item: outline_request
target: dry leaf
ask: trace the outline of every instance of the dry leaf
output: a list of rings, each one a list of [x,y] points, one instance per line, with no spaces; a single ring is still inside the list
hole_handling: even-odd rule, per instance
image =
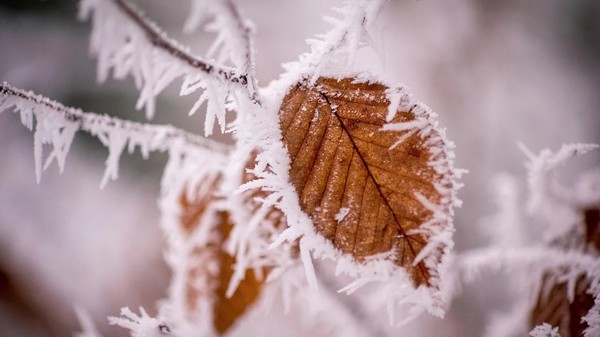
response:
[[[251,268],[246,270],[245,277],[240,283],[233,295],[229,298],[226,297],[226,292],[233,273],[233,268],[236,262],[235,257],[226,252],[223,246],[224,241],[229,237],[233,224],[227,212],[216,212],[215,222],[211,235],[214,240],[203,246],[195,247],[190,260],[200,256],[205,256],[204,260],[215,261],[217,265],[200,264],[188,270],[185,290],[188,312],[195,313],[199,308],[199,301],[208,300],[212,303],[213,326],[218,335],[224,335],[249,308],[257,301],[263,286],[264,278],[259,279]],[[187,234],[191,234],[201,222],[201,218],[207,213],[210,205],[214,200],[213,192],[219,182],[217,178],[212,184],[208,192],[198,196],[193,200],[189,200],[183,192],[180,198],[181,214],[181,225]],[[197,280],[208,278],[208,284],[198,284]]]
[[[435,205],[440,205],[442,197],[434,185],[442,182],[442,177],[430,164],[433,158],[431,147],[441,145],[429,143],[435,130],[424,136],[414,130],[396,131],[383,131],[390,102],[387,96],[388,87],[378,83],[354,83],[352,78],[341,79],[319,78],[316,83],[302,82],[293,87],[284,99],[280,111],[280,124],[284,141],[291,160],[290,179],[298,194],[302,210],[312,218],[316,231],[333,243],[336,248],[360,262],[375,254],[395,252],[394,262],[407,270],[416,285],[429,284],[430,272],[423,261],[413,266],[416,257],[426,244],[426,236],[413,232],[432,217],[432,213],[416,196],[417,192]],[[391,123],[410,122],[416,119],[409,106],[406,111],[398,111]],[[406,138],[402,143],[396,144],[402,136]],[[427,124],[417,130],[431,126]]]
[[[560,276],[560,272],[546,272],[543,277],[542,284],[535,306],[532,308],[530,318],[530,327],[532,328],[542,323],[546,323],[559,328],[559,332],[562,337],[583,337],[584,330],[588,327],[587,323],[581,321],[581,318],[587,314],[594,304],[594,297],[586,291],[590,288],[590,281],[584,276],[579,277],[576,283],[573,301],[569,301],[568,295],[568,291],[566,282],[557,282],[557,277]],[[600,209],[591,208],[584,210],[585,234],[585,238],[579,239],[578,248],[584,250],[595,250],[596,255],[600,250]]]
[[[569,302],[567,284],[564,282],[560,283],[556,283],[556,275],[549,274],[545,274],[542,283],[542,289],[554,283],[547,294],[542,290],[538,296],[536,304],[532,311],[530,319],[530,327],[532,328],[543,323],[547,323],[553,326],[559,328],[559,332],[562,337],[583,337],[583,332],[587,327],[587,323],[582,322],[581,318],[587,314],[594,304],[593,296],[585,292],[590,286],[589,280],[581,276],[576,282],[575,295],[572,302]]]

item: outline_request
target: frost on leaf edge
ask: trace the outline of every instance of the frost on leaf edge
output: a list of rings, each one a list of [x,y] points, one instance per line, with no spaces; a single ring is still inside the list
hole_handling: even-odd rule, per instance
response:
[[[429,131],[436,135],[430,141],[439,144],[429,163],[443,178],[436,187],[442,196],[442,208],[436,208],[424,198],[418,198],[434,214],[431,220],[420,227],[429,238],[430,243],[422,250],[426,252],[419,257],[431,271],[431,287],[421,286],[414,289],[410,278],[406,272],[381,256],[374,256],[362,264],[356,263],[353,257],[341,253],[327,240],[315,231],[311,219],[300,209],[298,197],[294,188],[289,181],[289,160],[279,128],[278,114],[280,105],[288,91],[305,77],[299,74],[295,77],[288,74],[266,89],[271,95],[262,95],[272,99],[265,103],[269,113],[253,121],[246,127],[258,130],[258,127],[275,131],[252,139],[263,151],[257,157],[256,165],[251,171],[257,179],[241,186],[241,190],[259,188],[270,192],[275,203],[271,205],[281,210],[286,216],[288,226],[271,245],[271,249],[276,249],[281,243],[299,241],[300,259],[303,263],[308,284],[312,288],[317,288],[317,279],[312,261],[313,258],[336,260],[336,274],[346,274],[356,279],[341,290],[349,294],[370,283],[382,283],[388,290],[388,311],[393,317],[396,306],[405,305],[411,308],[409,317],[399,323],[406,322],[426,311],[436,316],[442,317],[450,294],[445,284],[448,265],[448,256],[453,247],[452,236],[454,229],[452,221],[454,207],[461,204],[456,195],[460,185],[459,180],[461,172],[453,167],[453,144],[447,140],[444,129],[440,128],[435,120],[436,115],[424,104],[412,98],[407,89],[401,86],[399,91],[405,99],[397,101],[411,107],[414,115],[425,121],[428,126],[420,137],[425,137]],[[356,77],[362,81],[368,81],[368,77],[337,72],[336,78]],[[376,80],[390,88],[395,88],[382,81]],[[389,97],[390,101],[394,102],[395,97]]]

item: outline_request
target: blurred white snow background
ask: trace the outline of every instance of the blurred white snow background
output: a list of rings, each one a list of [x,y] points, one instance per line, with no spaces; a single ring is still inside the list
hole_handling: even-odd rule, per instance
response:
[[[359,64],[393,82],[402,82],[439,115],[440,124],[446,126],[449,138],[456,143],[456,166],[468,169],[460,195],[464,202],[455,219],[457,251],[487,245],[482,219],[497,211],[492,183],[498,174],[512,174],[520,191],[525,191],[525,155],[516,147],[519,141],[535,152],[547,147],[557,150],[562,143],[579,142],[600,143],[600,1],[519,0],[499,1],[426,0],[422,1],[392,1],[385,15],[384,66],[373,52],[359,53]],[[170,272],[162,261],[163,238],[158,225],[158,204],[160,173],[167,157],[155,154],[146,162],[138,155],[121,157],[120,178],[99,191],[106,150],[85,136],[77,135],[62,176],[54,167],[43,173],[41,185],[34,182],[32,134],[20,125],[17,115],[7,112],[0,115],[0,336],[64,336],[78,330],[73,304],[87,308],[101,331],[110,336],[124,336],[124,330],[107,326],[105,316],[116,315],[121,306],[154,308],[155,301],[165,296]],[[134,110],[137,93],[130,80],[97,85],[95,81],[95,61],[88,56],[89,24],[76,22],[76,4],[67,0],[0,0],[0,80],[82,109],[142,121],[143,113]],[[299,54],[309,49],[303,41],[329,28],[321,19],[337,1],[300,1],[255,0],[238,1],[244,13],[256,23],[257,77],[263,87],[282,72],[281,63],[295,60]],[[387,326],[387,317],[376,310],[356,304],[368,302],[368,290],[358,294],[360,301],[349,302],[389,334],[410,330],[409,336],[481,336],[493,310],[505,310],[512,299],[504,276],[490,276],[479,281],[455,299],[445,319],[422,318],[401,329]],[[139,0],[140,6],[172,35],[201,53],[212,37],[198,32],[188,36],[181,33],[190,1]],[[186,116],[194,97],[180,98],[174,85],[158,101],[156,123],[168,123],[196,132],[201,131],[202,116]],[[258,317],[245,323],[247,335],[277,334],[292,326],[298,335],[327,335],[326,331],[304,330],[292,317]],[[562,169],[560,178],[569,184],[584,170],[600,166],[598,150]],[[277,320],[279,327],[264,327]]]

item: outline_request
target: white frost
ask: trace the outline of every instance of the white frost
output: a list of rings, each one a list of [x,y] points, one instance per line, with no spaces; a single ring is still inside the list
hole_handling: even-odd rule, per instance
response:
[[[182,78],[181,95],[188,95],[201,88],[209,96],[209,109],[206,119],[206,130],[212,131],[214,121],[219,121],[222,131],[225,127],[225,110],[222,106],[226,98],[235,90],[247,92],[248,87],[230,79],[239,76],[234,69],[217,65],[191,54],[187,48],[172,40],[142,13],[127,1],[81,0],[79,15],[82,20],[88,19],[92,22],[91,51],[98,59],[98,80],[103,83],[112,72],[114,78],[123,79],[131,75],[140,93],[136,106],[137,109],[145,108],[147,118],[152,118],[155,113],[155,97],[177,78]],[[191,111],[195,111],[204,100],[202,96]],[[157,47],[157,40],[161,41],[162,49]],[[136,16],[137,21],[131,17]]]
[[[560,335],[558,331],[558,327],[554,327],[554,329],[550,324],[546,323],[537,326],[532,330],[530,331],[529,336],[536,337],[560,337]]]
[[[342,222],[349,213],[350,211],[350,209],[346,207],[343,207],[339,209],[338,213],[336,213],[335,218],[335,219],[338,223]]]
[[[120,310],[121,317],[108,317],[109,324],[116,325],[129,329],[131,337],[163,337],[170,334],[170,330],[169,326],[159,320],[148,315],[144,309],[140,307],[141,315],[137,315],[128,308],[125,307]]]

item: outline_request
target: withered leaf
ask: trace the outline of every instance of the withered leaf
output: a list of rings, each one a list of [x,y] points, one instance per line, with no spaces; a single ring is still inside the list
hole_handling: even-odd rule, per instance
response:
[[[531,311],[529,320],[530,328],[546,323],[559,328],[559,332],[562,337],[584,337],[583,331],[589,326],[580,319],[587,314],[594,304],[594,297],[587,292],[591,284],[588,278],[582,275],[577,279],[573,301],[569,300],[566,282],[558,282],[556,277],[560,275],[560,271],[548,271],[544,273],[539,293],[535,304]],[[579,249],[596,255],[600,250],[600,209],[593,208],[583,210],[585,230],[585,237],[568,241],[563,238],[556,243],[556,245],[572,249]]]
[[[189,270],[186,275],[185,294],[188,311],[192,313],[197,312],[200,300],[209,300],[212,304],[213,326],[215,331],[220,335],[224,335],[251,307],[257,301],[263,286],[264,278],[259,279],[251,268],[246,271],[245,276],[230,299],[226,297],[226,291],[233,274],[233,267],[236,262],[235,257],[230,255],[223,247],[224,241],[229,237],[233,224],[227,212],[221,212],[216,213],[216,223],[211,234],[216,238],[206,245],[195,247],[190,260],[202,255],[217,263],[216,270],[207,265],[197,265]],[[190,235],[200,223],[201,217],[205,215],[210,204],[215,200],[212,192],[219,182],[219,178],[211,183],[210,192],[199,195],[193,200],[189,200],[183,192],[180,197],[181,219],[181,225],[183,230]],[[209,278],[208,287],[198,287],[196,281],[200,278]]]
[[[329,78],[320,78],[313,84],[307,81],[299,83],[291,89],[284,99],[280,109],[280,125],[284,142],[291,160],[290,179],[298,194],[302,210],[312,218],[316,231],[332,242],[336,248],[360,262],[373,255],[388,252],[395,252],[394,262],[407,270],[416,285],[429,284],[430,272],[423,262],[413,266],[416,257],[426,244],[426,237],[412,232],[432,217],[432,213],[414,196],[418,193],[439,206],[442,197],[433,184],[440,183],[442,176],[429,164],[433,156],[428,141],[432,135],[423,136],[407,131],[383,131],[390,102],[386,95],[387,86],[379,83],[355,83],[353,77],[340,80]],[[409,122],[414,120],[415,116],[409,107],[406,111],[398,111],[391,123]],[[401,136],[407,137],[403,142],[393,147]]]
[[[587,328],[587,324],[580,319],[593,307],[594,301],[593,296],[585,292],[590,286],[589,280],[584,277],[580,277],[576,282],[575,295],[572,302],[568,299],[568,291],[566,282],[557,283],[554,275],[547,273],[543,276],[542,285],[542,289],[532,310],[530,320],[530,329],[543,323],[547,323],[553,326],[559,328],[559,332],[562,337],[583,337],[583,331]],[[548,293],[544,293],[544,288],[550,286]]]

